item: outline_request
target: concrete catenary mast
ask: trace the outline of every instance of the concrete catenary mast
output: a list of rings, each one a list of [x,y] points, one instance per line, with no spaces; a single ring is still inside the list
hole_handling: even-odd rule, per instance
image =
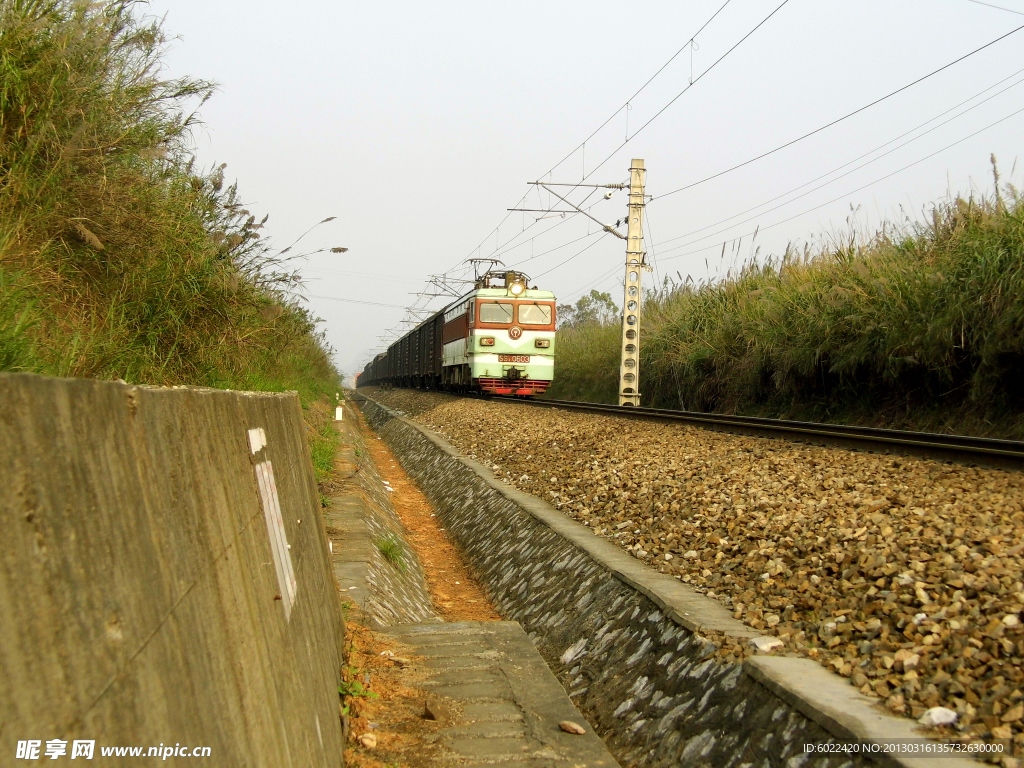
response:
[[[625,271],[619,394],[619,406],[640,406],[639,378],[641,306],[642,299],[641,276],[643,271],[650,268],[646,262],[642,231],[645,200],[644,192],[646,172],[643,159],[633,159],[631,165],[628,210],[627,246]]]
[[[553,186],[589,187],[604,188],[611,190],[624,188],[624,184],[602,184],[529,182],[545,189],[571,208],[601,225],[604,231],[626,241],[626,258],[619,385],[619,406],[640,406],[639,377],[640,329],[641,317],[641,273],[652,268],[646,262],[646,253],[643,242],[643,216],[646,199],[644,191],[646,170],[643,159],[633,159],[631,163],[627,220],[627,235],[623,236],[614,226],[604,224],[589,213],[553,190]],[[508,211],[528,211],[535,212],[539,209],[512,208]],[[554,209],[545,209],[541,212],[550,212]],[[605,199],[612,197],[609,191]],[[571,211],[555,211],[560,214]]]

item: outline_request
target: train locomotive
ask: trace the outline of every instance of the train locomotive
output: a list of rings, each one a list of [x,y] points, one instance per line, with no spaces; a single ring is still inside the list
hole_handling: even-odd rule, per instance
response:
[[[519,396],[538,396],[550,386],[554,372],[556,310],[554,293],[529,287],[529,277],[522,273],[510,270],[490,270],[475,281],[473,289],[420,323],[368,363],[357,379],[357,386],[395,386]]]

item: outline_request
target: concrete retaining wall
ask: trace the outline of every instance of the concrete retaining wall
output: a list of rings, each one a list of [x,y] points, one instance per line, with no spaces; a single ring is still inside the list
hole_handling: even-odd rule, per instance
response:
[[[700,634],[703,629],[748,638],[758,633],[732,618],[724,606],[653,570],[537,499],[497,481],[487,469],[461,455],[432,432],[366,398],[363,412],[424,490],[503,615],[522,624],[568,692],[625,766],[852,766],[871,765],[926,766],[933,761],[920,758],[884,758],[876,762],[849,756],[804,758],[803,745],[862,739],[882,743],[896,739],[921,738],[910,721],[886,715],[845,681],[806,659],[766,656],[728,665],[710,658],[716,647]],[[943,759],[945,768],[977,765],[960,759]]]
[[[0,764],[12,764],[19,741],[64,739],[70,757],[73,740],[95,740],[95,758],[103,746],[209,746],[212,766],[337,766],[343,764],[338,692],[343,627],[298,399],[294,394],[256,394],[182,388],[156,389],[85,380],[62,380],[23,374],[0,374],[0,520],[4,533],[0,567]],[[194,764],[194,758],[168,758],[166,765]]]

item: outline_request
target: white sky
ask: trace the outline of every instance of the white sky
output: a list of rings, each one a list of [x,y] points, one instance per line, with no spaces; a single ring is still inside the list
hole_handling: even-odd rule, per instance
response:
[[[300,264],[309,294],[406,307],[430,274],[449,271],[471,256],[499,254],[508,266],[520,263],[535,283],[571,303],[593,286],[619,296],[624,245],[580,217],[534,221],[539,214],[507,213],[544,174],[588,137],[689,40],[726,0],[659,2],[380,2],[153,0],[149,6],[176,39],[167,58],[169,75],[189,74],[219,82],[219,93],[200,110],[204,125],[195,138],[202,164],[224,163],[254,215],[271,214],[266,231],[281,249],[325,216],[338,216],[302,241],[308,249],[345,245],[348,254],[318,254]],[[648,205],[647,245],[657,269],[654,277],[716,278],[750,257],[754,228],[761,257],[845,228],[854,208],[859,229],[872,230],[883,218],[920,217],[923,206],[952,192],[992,191],[990,153],[996,153],[1003,178],[1019,181],[1024,102],[1024,30],[871,108],[772,156]],[[626,181],[631,157],[647,161],[647,193],[657,196],[715,174],[840,118],[1024,24],[1024,0],[992,0],[1006,11],[968,0],[791,0],[596,171],[626,138],[626,111],[621,111],[591,140],[552,172],[553,181],[605,183]],[[384,343],[377,339],[407,316],[403,309],[310,297],[344,372],[354,374]],[[732,0],[700,35],[692,55],[694,79],[778,7],[782,0]],[[631,103],[627,125],[631,134],[686,87],[691,77],[691,49],[685,50]],[[610,224],[625,214],[626,195],[621,192],[591,211]],[[897,141],[784,198],[742,214],[901,137]],[[548,207],[533,191],[523,207]]]

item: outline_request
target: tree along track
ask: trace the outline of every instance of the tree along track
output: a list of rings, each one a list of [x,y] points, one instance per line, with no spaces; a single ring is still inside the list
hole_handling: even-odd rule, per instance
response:
[[[493,396],[492,399],[508,400],[537,407],[555,408],[666,423],[684,424],[722,432],[773,438],[882,453],[896,453],[947,461],[1017,471],[1024,469],[1024,442],[968,436],[917,432],[867,427],[672,410],[545,399],[535,399]]]

